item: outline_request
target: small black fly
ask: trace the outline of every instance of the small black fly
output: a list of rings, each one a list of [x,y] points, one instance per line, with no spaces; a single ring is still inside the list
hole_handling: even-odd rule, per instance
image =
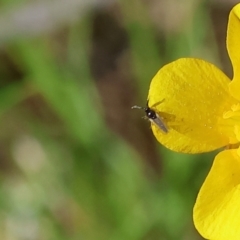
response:
[[[159,128],[165,133],[168,133],[168,129],[167,127],[160,116],[159,115],[158,113],[157,113],[152,109],[148,106],[148,102],[147,101],[147,105],[146,107],[134,106],[133,105],[132,109],[143,109],[145,111],[146,115],[147,118],[154,124]]]

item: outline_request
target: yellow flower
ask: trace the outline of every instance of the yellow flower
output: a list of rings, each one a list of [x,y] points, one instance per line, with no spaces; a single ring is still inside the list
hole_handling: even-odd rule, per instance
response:
[[[219,153],[215,159],[212,167],[198,195],[194,209],[194,222],[197,229],[204,238],[214,240],[240,240],[240,150],[239,146],[240,138],[240,3],[232,9],[230,14],[227,32],[227,48],[232,63],[234,75],[232,81],[220,70],[213,65],[203,60],[188,58],[180,59],[165,66],[156,74],[151,83],[148,98],[148,106],[159,114],[168,128],[168,133],[163,133],[153,122],[151,126],[154,134],[158,141],[167,147],[177,152],[194,153],[211,151],[222,147],[231,145],[231,149],[229,148]]]

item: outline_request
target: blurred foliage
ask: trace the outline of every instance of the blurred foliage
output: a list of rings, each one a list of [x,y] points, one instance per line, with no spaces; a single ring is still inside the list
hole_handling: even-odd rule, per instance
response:
[[[101,8],[93,8],[73,21],[62,24],[50,31],[35,33],[31,36],[22,36],[6,33],[6,41],[2,41],[0,55],[0,167],[1,176],[0,195],[0,239],[11,240],[43,239],[60,240],[74,239],[99,240],[149,240],[202,239],[194,228],[192,220],[192,210],[197,193],[210,167],[215,154],[189,155],[180,154],[169,151],[156,142],[149,128],[149,123],[141,119],[142,113],[130,109],[133,104],[145,105],[150,80],[162,65],[179,57],[199,57],[218,63],[222,62],[218,55],[218,39],[216,41],[211,19],[211,11],[214,5],[207,4],[203,1],[183,2],[183,9],[189,9],[181,12],[177,5],[170,11],[166,1],[159,5],[157,1],[120,0]],[[2,12],[12,9],[17,12],[20,4],[16,1],[1,1]],[[171,20],[172,28],[166,27],[164,16]],[[155,15],[149,10],[158,8],[162,14]],[[176,12],[184,17],[181,21],[175,16]],[[30,1],[22,1],[21,4],[30,4]],[[160,28],[158,22],[164,24]]]

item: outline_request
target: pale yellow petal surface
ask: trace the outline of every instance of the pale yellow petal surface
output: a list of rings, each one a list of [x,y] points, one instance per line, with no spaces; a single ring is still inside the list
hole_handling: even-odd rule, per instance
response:
[[[194,210],[194,222],[197,229],[202,236],[207,239],[224,240],[240,240],[240,159],[237,153],[237,150],[227,150],[218,154],[215,159],[212,167],[198,195]]]
[[[233,80],[230,85],[230,90],[232,94],[236,99],[240,100],[240,4],[237,4],[232,10],[230,13],[228,25],[227,36],[227,47],[229,55],[230,58],[232,63],[233,69]]]
[[[210,63],[197,59],[183,58],[164,66],[156,75],[153,79],[151,83],[148,97],[149,101],[149,106],[159,114],[169,129],[169,133],[165,134],[156,126],[152,123],[152,129],[154,134],[158,141],[167,147],[175,151],[190,153],[204,152],[213,150],[228,144],[229,140],[227,136],[219,131],[218,124],[219,118],[222,118],[223,112],[227,111],[233,103],[233,99],[229,94],[228,85],[230,81],[220,70]]]

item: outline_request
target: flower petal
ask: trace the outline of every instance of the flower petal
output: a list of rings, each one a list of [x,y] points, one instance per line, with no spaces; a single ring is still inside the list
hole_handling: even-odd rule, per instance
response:
[[[204,238],[222,240],[239,240],[240,238],[240,188],[240,158],[236,150],[227,150],[218,154],[215,159],[212,167],[198,195],[194,210],[194,222],[197,229]]]
[[[237,4],[232,10],[230,13],[228,25],[227,36],[227,47],[229,55],[230,58],[232,63],[234,75],[233,80],[230,85],[230,91],[233,96],[237,99],[240,100],[240,93],[239,95],[240,89],[240,4]]]
[[[164,66],[156,75],[151,82],[148,98],[148,105],[160,115],[170,131],[166,135],[154,124],[152,124],[152,129],[157,140],[165,146],[175,151],[190,153],[204,152],[213,150],[228,144],[229,140],[225,133],[221,133],[218,127],[218,121],[226,110],[232,105],[233,99],[229,94],[228,85],[230,81],[223,72],[213,65],[200,59],[183,58]]]

